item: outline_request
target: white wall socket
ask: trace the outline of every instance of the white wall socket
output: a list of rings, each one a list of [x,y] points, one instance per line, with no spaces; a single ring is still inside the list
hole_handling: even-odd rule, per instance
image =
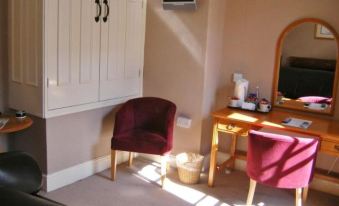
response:
[[[179,116],[177,119],[177,123],[176,123],[178,127],[186,128],[190,128],[191,127],[192,119],[184,116]]]
[[[237,82],[238,80],[243,79],[243,74],[241,73],[233,73],[233,82]]]

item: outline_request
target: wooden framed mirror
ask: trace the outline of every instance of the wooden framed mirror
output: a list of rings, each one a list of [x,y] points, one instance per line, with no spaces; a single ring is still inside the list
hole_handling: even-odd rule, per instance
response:
[[[279,37],[276,49],[275,69],[273,83],[272,100],[272,104],[276,107],[291,109],[323,114],[333,115],[335,106],[339,71],[338,63],[339,45],[338,33],[329,24],[322,20],[313,18],[306,18],[294,22],[285,28]]]

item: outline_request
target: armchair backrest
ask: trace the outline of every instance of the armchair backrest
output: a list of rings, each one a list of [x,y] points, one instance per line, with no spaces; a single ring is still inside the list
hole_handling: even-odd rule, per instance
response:
[[[23,192],[30,193],[37,193],[41,189],[42,185],[42,173],[36,161],[28,154],[23,152],[16,151],[14,152],[6,152],[0,154],[0,187],[3,187],[11,189],[19,190]]]
[[[164,137],[171,136],[173,131],[176,108],[175,104],[167,100],[159,98],[153,97],[141,97],[143,98],[138,98],[127,101],[118,112],[116,115],[116,119],[114,133],[115,134],[120,133],[118,132],[134,129],[141,129],[151,131],[158,132],[164,135]]]
[[[250,178],[260,183],[279,188],[299,188],[306,187],[312,179],[314,166],[315,164],[319,141],[317,137],[311,138],[305,138],[288,136],[262,132],[250,130],[249,134],[248,143],[247,166],[247,173]]]

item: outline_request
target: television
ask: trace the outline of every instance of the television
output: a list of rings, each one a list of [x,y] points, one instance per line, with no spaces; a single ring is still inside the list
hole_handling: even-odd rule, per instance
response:
[[[163,8],[166,10],[185,9],[194,10],[197,8],[197,0],[163,0]]]

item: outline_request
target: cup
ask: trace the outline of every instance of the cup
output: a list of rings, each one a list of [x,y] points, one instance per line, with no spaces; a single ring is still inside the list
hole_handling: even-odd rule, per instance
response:
[[[239,105],[238,106],[239,102],[239,99],[231,98],[229,104],[230,107],[238,107]]]
[[[232,99],[231,98],[229,106],[234,107],[238,107],[238,101],[240,100],[236,100]]]
[[[17,119],[24,119],[26,117],[26,113],[27,112],[23,111],[20,110],[16,112],[15,115]]]
[[[260,111],[265,112],[269,112],[271,108],[271,105],[267,102],[261,102],[260,101],[259,106]]]

